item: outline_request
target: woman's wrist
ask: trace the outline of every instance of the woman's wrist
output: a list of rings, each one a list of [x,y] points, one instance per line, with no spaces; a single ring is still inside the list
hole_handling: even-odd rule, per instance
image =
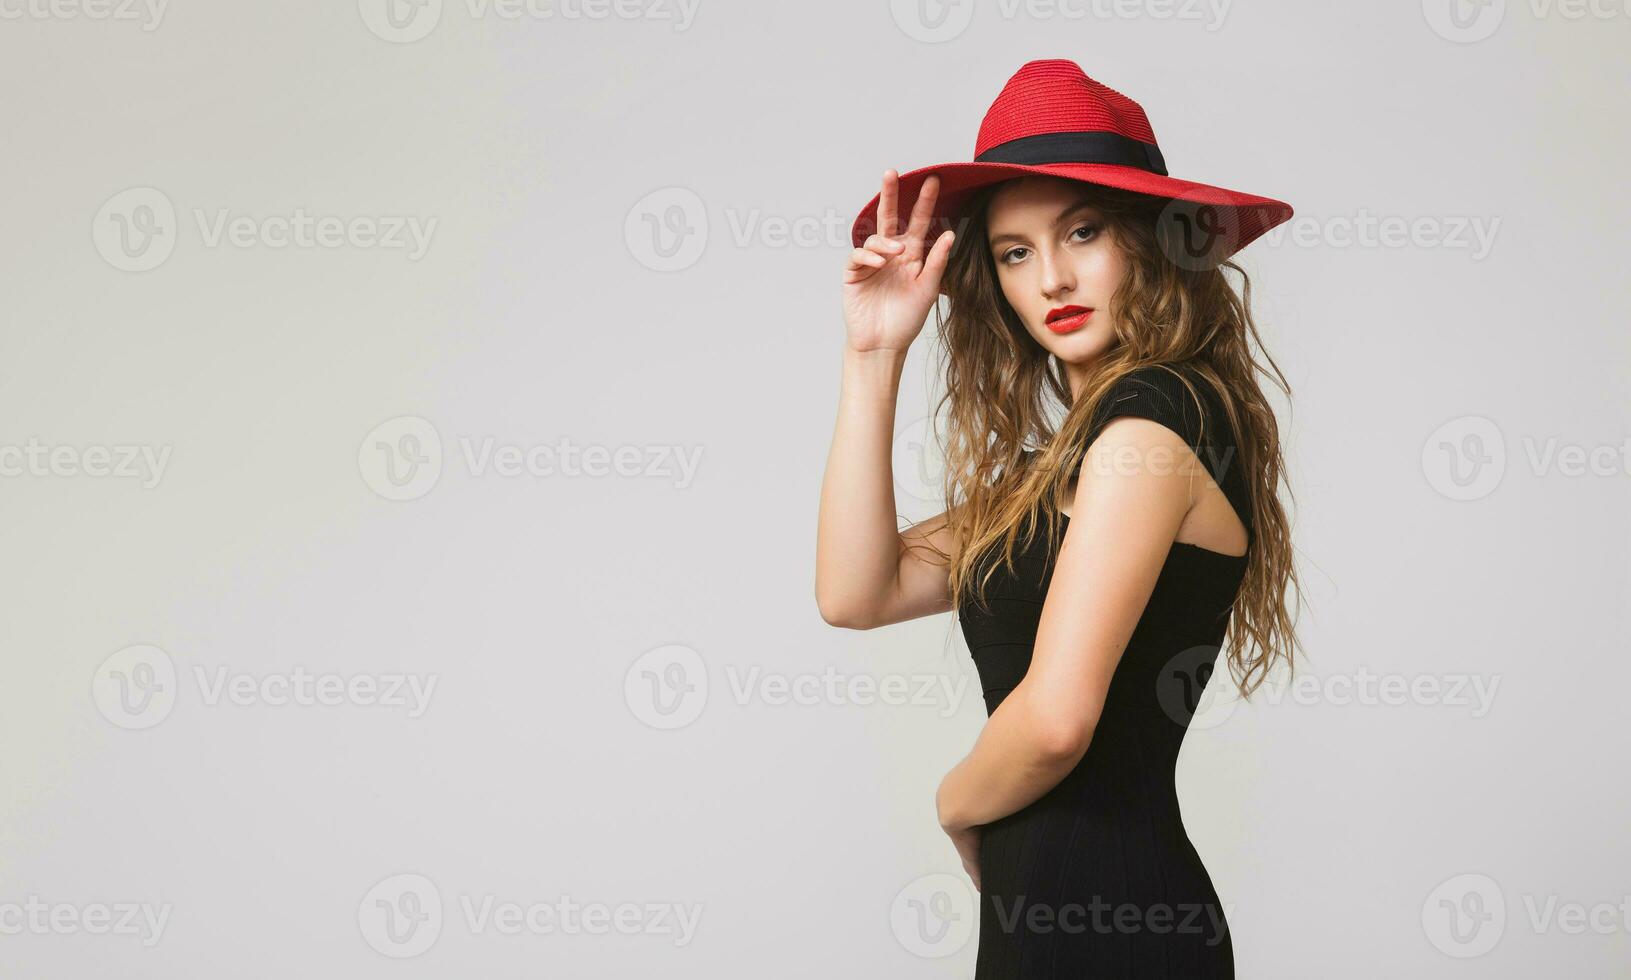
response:
[[[970,825],[955,811],[948,791],[948,787],[956,771],[955,767],[942,780],[937,790],[935,802],[937,818],[943,830],[949,833],[959,832],[968,829]]]
[[[908,353],[907,349],[885,348],[876,348],[861,350],[846,345],[844,352],[845,362],[860,365],[871,365],[881,369],[889,366],[898,367],[903,365]]]
[[[906,358],[906,350],[878,349],[859,351],[846,347],[843,356],[843,382],[846,389],[858,394],[886,397],[892,401],[897,393]]]

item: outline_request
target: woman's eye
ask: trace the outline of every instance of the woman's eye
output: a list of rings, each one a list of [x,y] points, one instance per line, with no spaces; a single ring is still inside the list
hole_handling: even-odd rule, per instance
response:
[[[1070,234],[1070,240],[1080,243],[1091,241],[1099,232],[1099,226],[1092,224],[1084,224],[1074,229]],[[1025,255],[1029,250],[1023,247],[1016,247],[1002,254],[1000,261],[1005,264],[1012,264],[1023,259]]]

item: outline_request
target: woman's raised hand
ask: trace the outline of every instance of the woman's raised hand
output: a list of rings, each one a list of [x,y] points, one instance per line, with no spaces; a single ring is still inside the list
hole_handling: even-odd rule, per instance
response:
[[[878,230],[850,254],[844,271],[843,304],[849,348],[858,352],[882,350],[905,351],[923,328],[929,311],[938,297],[940,284],[955,234],[948,228],[927,249],[925,241],[939,188],[939,176],[931,174],[923,184],[904,232],[897,233],[898,174],[892,169],[885,171],[877,211]]]

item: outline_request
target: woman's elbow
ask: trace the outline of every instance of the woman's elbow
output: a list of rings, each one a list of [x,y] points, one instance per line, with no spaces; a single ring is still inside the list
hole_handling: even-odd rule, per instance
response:
[[[1058,724],[1044,727],[1037,738],[1037,743],[1042,754],[1050,760],[1068,761],[1073,763],[1085,755],[1092,738],[1093,727],[1077,724]]]
[[[873,628],[875,624],[869,614],[854,603],[840,599],[818,589],[816,595],[817,606],[822,619],[830,626],[855,630],[867,630]]]
[[[1079,712],[1071,713],[1040,711],[1034,721],[1034,741],[1041,754],[1049,760],[1075,763],[1085,754],[1091,742],[1096,727],[1097,719]]]

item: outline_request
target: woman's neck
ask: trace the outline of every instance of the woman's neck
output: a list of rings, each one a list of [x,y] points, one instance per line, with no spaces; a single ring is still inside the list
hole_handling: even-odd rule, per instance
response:
[[[1078,399],[1091,382],[1099,369],[1099,361],[1097,359],[1081,364],[1062,362],[1066,382],[1073,403]]]

